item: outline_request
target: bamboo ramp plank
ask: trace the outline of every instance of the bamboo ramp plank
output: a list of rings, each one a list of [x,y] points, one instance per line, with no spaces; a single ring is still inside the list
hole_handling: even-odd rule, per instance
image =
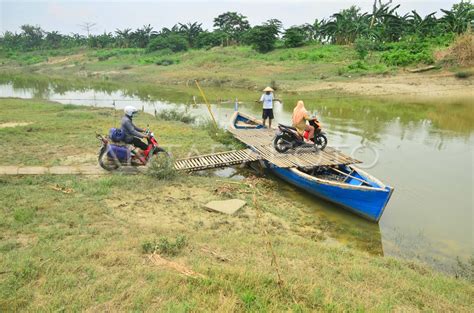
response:
[[[174,166],[176,170],[192,172],[193,171],[198,171],[207,169],[211,169],[230,166],[248,162],[256,161],[261,159],[260,155],[249,149],[245,149],[243,150],[229,151],[197,156],[176,160]]]

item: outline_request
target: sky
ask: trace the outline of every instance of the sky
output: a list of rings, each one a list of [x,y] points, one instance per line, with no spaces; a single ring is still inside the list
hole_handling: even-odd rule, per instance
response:
[[[311,23],[316,19],[328,18],[331,14],[355,4],[365,11],[371,12],[373,0],[221,0],[173,0],[135,1],[131,0],[113,1],[108,0],[96,1],[80,1],[62,0],[48,1],[0,0],[0,33],[7,31],[19,31],[19,26],[26,24],[39,25],[47,31],[57,30],[64,34],[73,33],[87,34],[79,25],[86,22],[97,23],[91,33],[113,32],[117,29],[130,28],[134,29],[150,23],[157,30],[166,27],[171,27],[177,23],[200,22],[205,29],[212,29],[213,19],[221,13],[229,11],[236,11],[247,17],[251,25],[256,25],[272,18],[276,18],[282,21],[285,27],[307,23]],[[461,0],[393,0],[393,3],[400,4],[400,13],[404,14],[414,9],[423,16],[443,8],[448,8]]]

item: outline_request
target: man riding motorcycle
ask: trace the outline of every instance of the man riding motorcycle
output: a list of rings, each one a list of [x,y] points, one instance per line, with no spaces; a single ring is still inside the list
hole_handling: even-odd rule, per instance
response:
[[[123,109],[125,114],[121,121],[121,128],[124,133],[124,137],[123,141],[126,143],[131,144],[137,148],[136,151],[137,155],[142,162],[144,161],[143,151],[147,149],[148,145],[141,140],[141,138],[149,138],[149,136],[145,133],[145,129],[140,128],[134,125],[132,120],[135,115],[138,111],[135,107],[131,106],[127,106]]]

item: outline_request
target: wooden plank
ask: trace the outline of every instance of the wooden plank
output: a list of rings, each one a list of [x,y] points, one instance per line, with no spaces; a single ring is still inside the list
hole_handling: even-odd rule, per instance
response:
[[[189,159],[187,161],[193,166],[191,167],[195,167],[198,168],[199,166],[199,165],[195,163],[193,159]]]
[[[216,156],[210,156],[210,157],[213,161],[214,164],[221,162],[218,160]]]

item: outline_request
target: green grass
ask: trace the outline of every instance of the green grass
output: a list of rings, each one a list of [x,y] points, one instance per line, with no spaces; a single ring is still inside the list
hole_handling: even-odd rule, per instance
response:
[[[432,39],[407,38],[401,42],[384,44],[377,44],[362,61],[353,45],[346,46],[327,44],[312,44],[297,48],[286,48],[280,47],[266,54],[257,53],[248,46],[215,47],[208,50],[198,50],[192,49],[185,52],[174,53],[169,50],[164,50],[148,53],[144,49],[132,48],[94,49],[47,50],[21,53],[0,50],[0,60],[4,71],[33,71],[53,76],[69,77],[86,75],[90,78],[101,80],[120,80],[167,84],[188,84],[196,79],[200,80],[204,86],[248,88],[259,88],[275,80],[289,89],[302,84],[322,78],[337,79],[341,76],[350,76],[375,75],[398,72],[399,69],[409,65],[414,66],[421,63],[430,64],[435,61],[433,54],[436,49],[443,49],[453,42],[453,36],[440,36]],[[61,59],[60,55],[67,56]]]
[[[2,59],[2,65],[11,61],[16,63],[21,66],[26,66],[48,61],[49,58],[61,56],[67,56],[79,53],[84,49],[80,48],[62,49],[40,50],[28,52],[14,51],[5,51],[0,48],[0,59]]]
[[[326,243],[326,238],[336,238],[346,231],[356,233],[359,223],[342,227],[319,218],[304,205],[283,195],[276,181],[251,176],[241,181],[205,176],[178,175],[174,180],[158,180],[150,175],[119,175],[96,176],[0,176],[0,311],[188,311],[292,311],[301,312],[324,311],[446,311],[469,312],[474,304],[474,289],[472,282],[433,271],[420,264],[370,254],[343,245],[337,246]],[[94,142],[93,131],[97,128],[107,129],[111,111],[69,106],[33,100],[4,99],[0,104],[3,112],[0,123],[8,121],[32,121],[32,125],[0,130],[0,140],[5,162],[11,158],[9,150],[26,152],[25,163],[37,163],[85,149]],[[199,141],[200,147],[214,144],[206,129],[197,129],[183,123],[156,121],[150,116],[140,115],[136,121],[140,123],[149,122],[168,144],[178,139],[173,134],[178,126],[181,134],[192,133],[192,141],[184,141],[182,153],[193,147],[193,142]],[[235,217],[205,211],[202,206],[209,201],[238,197],[248,203]],[[167,263],[154,263],[148,258],[151,251],[160,254]],[[25,145],[17,145],[18,141],[32,133],[36,137]],[[71,189],[71,193],[61,193],[55,186]],[[35,156],[41,151],[52,151],[47,157]],[[26,127],[31,127],[38,133],[26,132]],[[278,267],[271,261],[275,255]],[[69,150],[60,150],[67,145],[71,145]],[[281,282],[277,277],[277,269],[281,275]]]
[[[294,221],[305,218],[306,213],[278,195],[278,191],[261,187],[272,183],[263,180],[255,187],[225,183],[250,204],[236,217],[218,215],[202,210],[202,202],[220,197],[213,192],[215,185],[214,178],[187,176],[172,182],[160,182],[145,176],[118,176],[95,178],[64,176],[2,178],[0,191],[2,251],[0,285],[0,309],[5,310],[71,310],[154,311],[181,310],[202,311],[223,310],[230,311],[385,311],[390,310],[469,311],[474,293],[472,285],[465,281],[447,277],[418,265],[383,257],[373,256],[351,249],[327,246],[324,242],[301,235],[299,229],[309,228]],[[154,251],[170,261],[201,275],[197,277],[187,277],[174,267],[155,265],[146,256]],[[267,241],[272,240],[283,282],[279,288]],[[251,198],[253,190],[260,191],[259,206],[265,213],[260,219]],[[50,188],[51,183],[74,189],[72,194],[62,194]],[[28,218],[17,219],[17,210],[27,213]],[[229,261],[222,262],[209,250],[226,257]],[[317,220],[312,228],[319,228]],[[271,235],[265,236],[263,228]]]
[[[112,77],[116,80],[138,81],[151,83],[174,84],[192,83],[196,79],[200,80],[203,86],[248,88],[259,87],[270,84],[272,80],[285,84],[293,84],[321,77],[336,77],[341,75],[340,71],[358,60],[357,55],[352,46],[325,45],[315,44],[299,48],[286,49],[278,49],[266,54],[260,54],[245,46],[217,47],[207,50],[190,50],[185,52],[173,53],[169,51],[159,51],[151,53],[145,53],[143,49],[108,49],[79,51],[75,58],[64,58],[50,64],[45,62],[51,58],[49,52],[28,52],[12,56],[4,54],[0,59],[4,63],[3,71],[17,71],[27,70],[18,68],[17,64],[26,65],[35,63],[34,71],[52,76],[68,77],[86,74],[95,79],[107,80]],[[375,53],[370,60],[366,61],[370,64],[365,68],[350,72],[353,75],[387,72],[380,67],[379,53]]]

